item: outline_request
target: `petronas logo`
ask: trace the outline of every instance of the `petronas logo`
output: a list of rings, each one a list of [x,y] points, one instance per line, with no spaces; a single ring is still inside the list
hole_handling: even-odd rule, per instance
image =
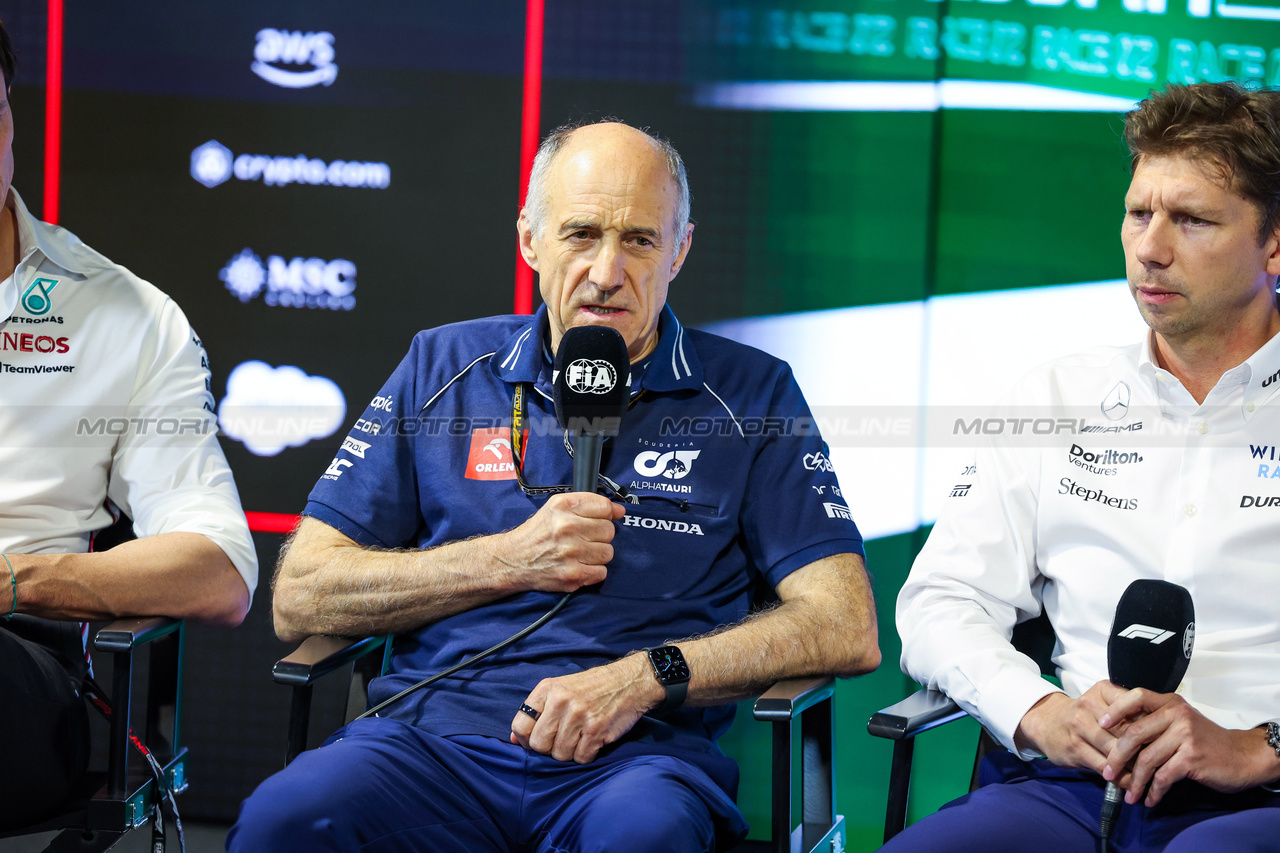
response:
[[[50,294],[59,282],[54,279],[36,278],[23,294],[21,302],[24,309],[33,316],[41,316],[48,313],[52,306]]]

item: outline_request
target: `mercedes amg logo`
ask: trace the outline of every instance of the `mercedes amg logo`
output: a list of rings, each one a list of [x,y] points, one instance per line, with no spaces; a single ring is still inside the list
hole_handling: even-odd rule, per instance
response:
[[[1114,388],[1107,394],[1101,404],[1101,411],[1108,419],[1113,421],[1123,419],[1126,415],[1129,407],[1130,395],[1129,387],[1123,382],[1118,382]]]

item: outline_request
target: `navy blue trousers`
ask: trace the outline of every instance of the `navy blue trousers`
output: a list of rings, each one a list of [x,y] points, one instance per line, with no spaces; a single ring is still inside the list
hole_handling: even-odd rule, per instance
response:
[[[1090,853],[1097,850],[1101,805],[1106,783],[1094,772],[1056,767],[1045,759],[1023,763],[1009,752],[990,753],[979,770],[981,787],[909,827],[882,848],[885,853],[968,851],[975,853]],[[1158,806],[1123,805],[1109,847],[1115,853],[1275,853],[1280,852],[1280,795],[1258,789],[1225,795],[1190,781],[1177,782]]]
[[[580,765],[560,762],[495,738],[471,735],[439,737],[390,719],[371,718],[352,723],[319,748],[302,754],[288,768],[266,780],[242,805],[240,818],[227,837],[227,850],[236,853],[447,851],[521,851],[548,853],[576,851],[625,851],[663,853],[705,853],[745,835],[745,822],[729,797],[699,768],[674,756],[652,755]]]

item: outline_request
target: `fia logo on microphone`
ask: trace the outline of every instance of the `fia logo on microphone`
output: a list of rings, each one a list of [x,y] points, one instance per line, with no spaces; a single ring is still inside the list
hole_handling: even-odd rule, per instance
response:
[[[1192,622],[1187,625],[1182,638],[1183,652],[1187,659],[1191,658],[1194,643],[1195,633],[1195,623]]]
[[[609,362],[602,360],[578,359],[567,365],[566,386],[578,393],[605,394],[612,390],[617,382],[617,372]]]

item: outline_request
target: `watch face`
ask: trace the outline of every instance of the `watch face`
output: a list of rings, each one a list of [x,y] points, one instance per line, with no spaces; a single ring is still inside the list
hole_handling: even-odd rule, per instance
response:
[[[679,649],[674,646],[665,646],[649,650],[649,657],[653,665],[659,681],[665,684],[688,681],[690,677],[690,671]]]

